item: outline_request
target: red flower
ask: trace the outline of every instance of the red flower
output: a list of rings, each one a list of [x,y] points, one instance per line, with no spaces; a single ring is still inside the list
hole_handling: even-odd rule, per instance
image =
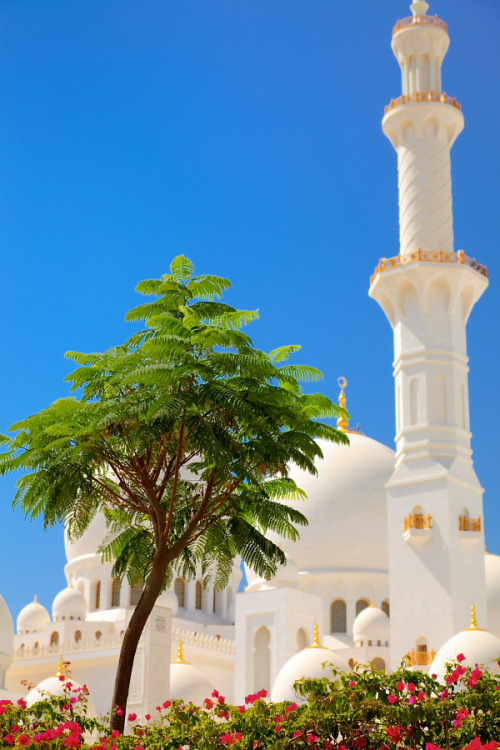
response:
[[[465,660],[465,656],[463,653],[459,653],[456,658],[458,662],[461,662]]]
[[[350,681],[349,683],[349,687],[355,687],[357,683],[354,681]]]
[[[148,713],[149,714],[145,714],[145,718],[148,722],[151,718],[151,715]]]
[[[163,708],[167,709],[171,706],[171,702],[169,699],[162,704]]]
[[[257,694],[258,697],[263,699],[264,698],[267,696],[267,690],[263,689],[261,689]]]
[[[128,721],[134,722],[137,718],[137,714],[135,713],[130,713],[128,716]]]
[[[317,740],[319,739],[316,735],[312,734],[308,734],[306,738],[310,745],[314,745]]]
[[[403,681],[399,681],[396,686],[397,690],[400,691],[404,690],[405,688],[405,684]]]
[[[301,730],[295,730],[293,733],[293,738],[297,738],[303,735]]]
[[[245,713],[246,709],[244,705],[239,705],[238,708],[241,714]]]
[[[397,697],[392,694],[391,694],[387,696],[387,699],[390,704],[395,704],[393,703],[397,702]]]
[[[23,746],[27,746],[31,744],[31,742],[29,738],[26,734],[22,733],[17,739],[17,744],[19,744]]]
[[[9,733],[2,739],[8,744],[14,744],[15,742],[15,737],[13,734]]]
[[[27,704],[25,700],[22,698],[21,698],[17,701],[17,705],[21,707],[22,709],[26,709],[27,708]]]
[[[407,687],[408,692],[414,692],[416,689],[416,687],[414,683],[409,683],[408,682]]]
[[[281,729],[281,724],[276,724],[275,727],[275,732],[279,732]]]
[[[121,708],[117,708],[116,713],[118,716],[122,716],[124,712],[123,711]]]
[[[225,697],[221,695],[219,695],[218,698],[218,702],[219,704],[223,704],[225,701]]]

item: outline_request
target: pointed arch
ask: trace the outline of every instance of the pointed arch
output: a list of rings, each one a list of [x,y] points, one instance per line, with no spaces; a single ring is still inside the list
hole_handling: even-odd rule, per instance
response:
[[[201,581],[196,581],[195,588],[195,610],[202,610],[203,602],[203,586]]]
[[[185,583],[184,579],[179,577],[175,579],[174,584],[174,593],[176,594],[179,608],[185,608]]]

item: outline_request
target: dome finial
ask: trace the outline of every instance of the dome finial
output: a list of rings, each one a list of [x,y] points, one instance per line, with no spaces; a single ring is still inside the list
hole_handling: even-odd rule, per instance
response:
[[[479,629],[477,625],[476,617],[475,606],[473,603],[471,606],[471,620],[469,628],[469,630],[477,630]]]
[[[180,639],[178,646],[177,659],[172,663],[177,664],[190,664],[184,660],[183,655],[183,647],[182,642]]]
[[[370,603],[369,607],[373,608],[374,606],[374,601],[373,596],[370,601]]]
[[[341,389],[339,396],[339,405],[345,410],[346,398],[344,391],[348,384],[347,378],[343,377],[338,377],[338,384]],[[348,430],[348,420],[343,417],[339,417],[337,420],[337,428],[345,432]]]
[[[37,596],[35,593],[33,602],[36,603],[37,603]]]
[[[317,622],[314,626],[314,636],[312,645],[307,648],[311,649],[316,648],[325,648],[320,644],[319,635],[319,628]]]
[[[425,15],[429,7],[428,3],[423,0],[415,0],[411,3],[410,8],[414,16],[421,16]]]

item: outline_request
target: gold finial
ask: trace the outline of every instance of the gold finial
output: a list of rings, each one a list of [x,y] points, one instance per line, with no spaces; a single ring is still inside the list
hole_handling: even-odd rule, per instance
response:
[[[327,648],[320,644],[319,635],[319,630],[317,622],[314,626],[314,635],[313,644],[307,648]]]
[[[373,609],[374,605],[374,601],[373,596],[370,601],[370,603],[369,607],[372,607]]]
[[[37,596],[35,593],[33,602],[36,603],[37,603]]]
[[[483,629],[478,627],[477,624],[475,606],[473,603],[471,606],[471,619],[469,627],[465,630],[476,630],[480,631],[485,629]]]
[[[172,663],[177,664],[190,664],[184,660],[183,655],[183,650],[182,641],[179,641],[177,657],[177,659]]]
[[[345,409],[346,397],[344,391],[348,384],[347,378],[343,377],[338,377],[338,384],[341,389],[338,400],[341,407]],[[349,424],[347,419],[343,417],[339,417],[337,420],[337,428],[345,432],[348,431],[348,426]]]

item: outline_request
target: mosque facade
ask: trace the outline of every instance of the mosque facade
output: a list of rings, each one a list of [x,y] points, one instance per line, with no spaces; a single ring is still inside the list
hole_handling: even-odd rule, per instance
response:
[[[387,105],[382,127],[397,153],[399,183],[400,255],[380,260],[371,279],[369,292],[382,308],[394,332],[394,370],[396,413],[396,451],[339,422],[339,427],[349,433],[350,447],[321,442],[323,454],[315,477],[293,468],[292,476],[308,496],[305,512],[309,521],[298,542],[279,540],[288,561],[269,582],[246,569],[247,587],[238,593],[242,572],[236,559],[228,585],[221,592],[196,580],[175,579],[170,589],[160,596],[143,633],[135,661],[128,709],[142,716],[169,697],[200,703],[215,687],[231,702],[242,703],[245,695],[265,688],[273,700],[294,699],[292,682],[303,676],[321,676],[325,660],[346,671],[371,662],[377,669],[394,670],[404,658],[416,668],[443,674],[445,661],[463,650],[468,663],[493,663],[500,654],[500,557],[485,552],[482,489],[473,469],[468,402],[466,324],[473,307],[488,285],[487,270],[454,246],[449,152],[464,123],[459,103],[443,92],[440,67],[450,43],[445,22],[429,14],[427,2],[416,0],[410,5],[412,14],[395,25],[391,44],[402,73],[402,95]],[[122,637],[142,588],[112,578],[112,563],[102,561],[97,549],[108,533],[102,516],[97,516],[80,540],[65,538],[67,587],[56,596],[50,612],[35,599],[17,617],[16,632],[9,611],[0,596],[0,691],[3,696],[27,693],[20,681],[49,685],[61,656],[70,663],[73,682],[87,685],[96,712],[108,712]],[[341,379],[341,403],[345,403],[345,380]]]

